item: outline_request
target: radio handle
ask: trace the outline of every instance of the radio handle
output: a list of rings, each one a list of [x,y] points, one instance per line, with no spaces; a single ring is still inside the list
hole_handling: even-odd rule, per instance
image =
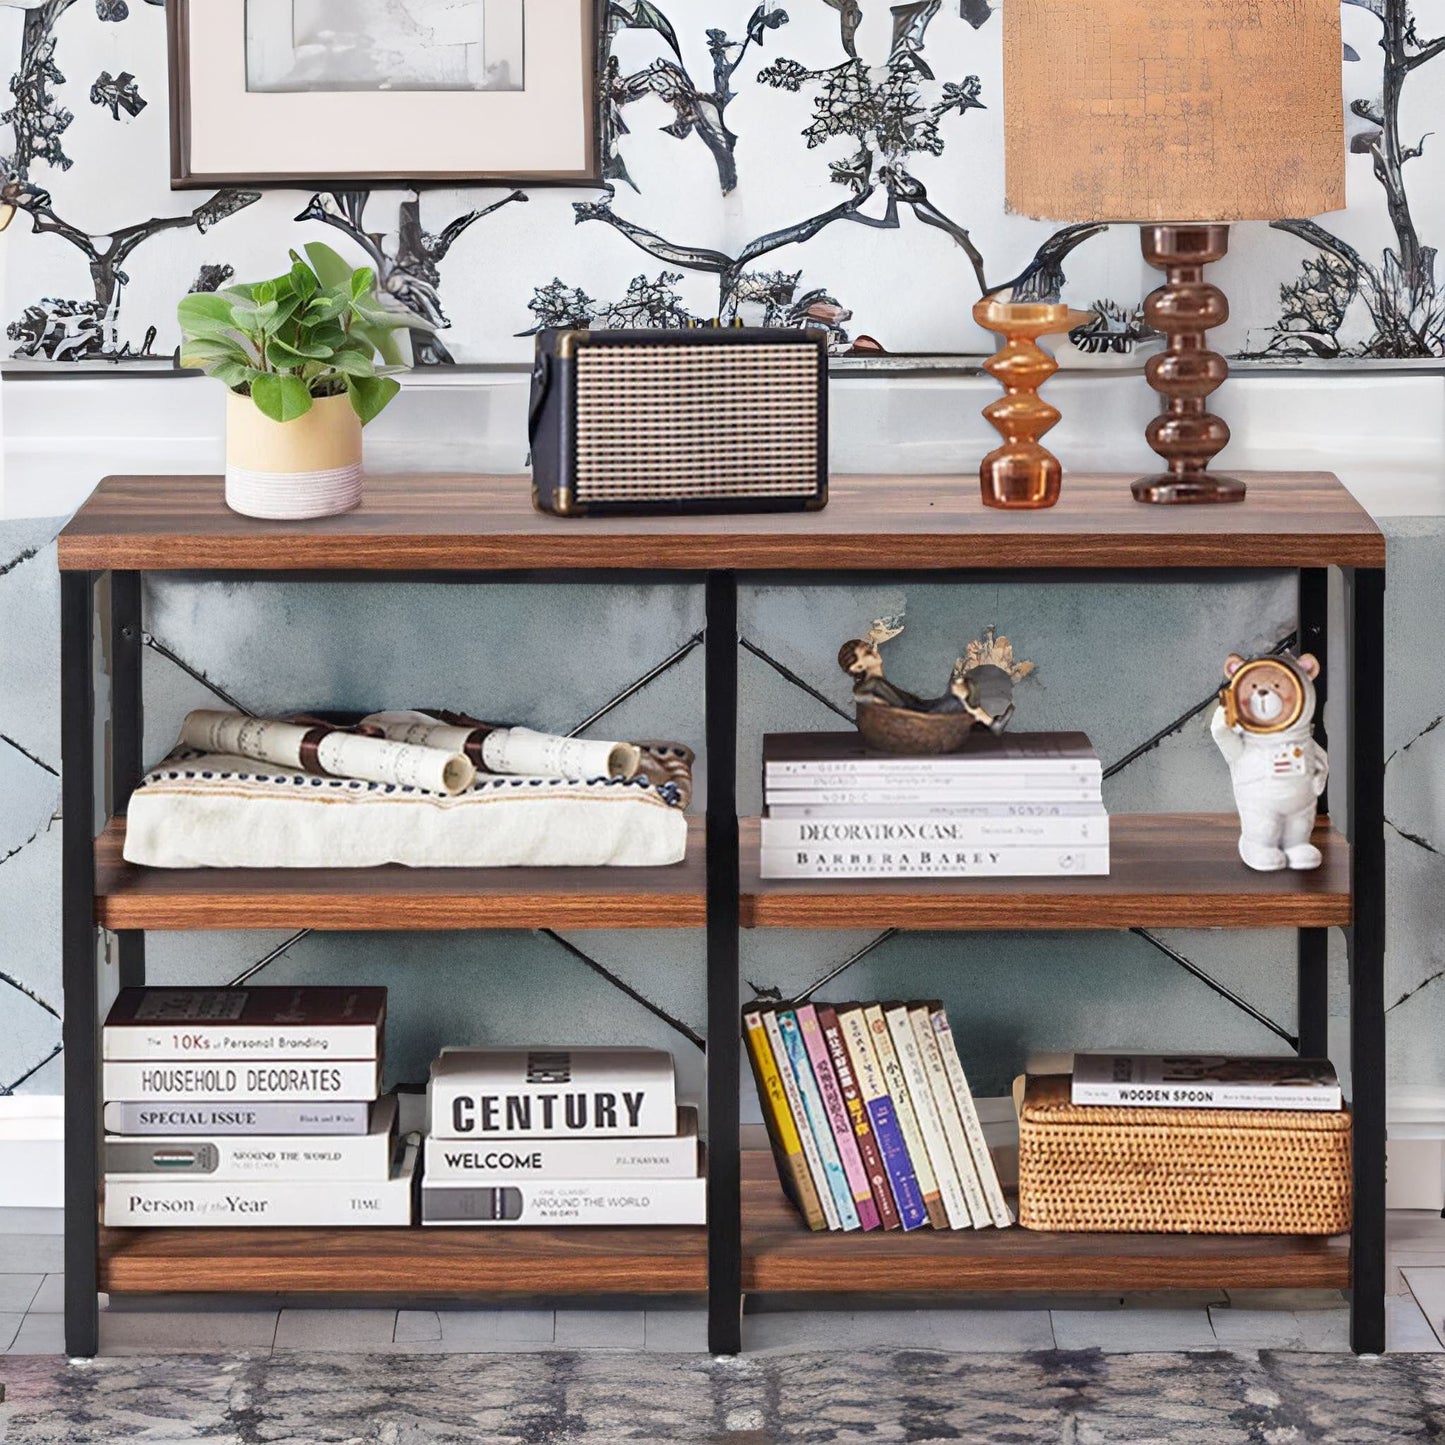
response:
[[[529,401],[528,426],[529,440],[535,443],[537,422],[546,399],[551,377],[551,357],[544,352],[538,352],[532,374],[531,392]]]

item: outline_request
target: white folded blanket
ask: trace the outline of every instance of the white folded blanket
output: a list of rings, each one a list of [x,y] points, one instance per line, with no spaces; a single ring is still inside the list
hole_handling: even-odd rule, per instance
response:
[[[471,789],[451,798],[393,785],[315,776],[235,757],[179,751],[148,774],[129,802],[124,856],[128,862],[155,867],[364,867],[392,863],[421,867],[584,866],[658,866],[681,862],[686,849],[690,751],[665,745],[644,745],[654,776],[590,780],[479,775]]]

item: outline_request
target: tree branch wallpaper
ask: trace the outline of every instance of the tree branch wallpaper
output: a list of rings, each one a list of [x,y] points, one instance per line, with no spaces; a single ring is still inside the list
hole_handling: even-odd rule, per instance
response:
[[[1004,211],[1000,17],[988,0],[609,0],[601,84],[605,190],[472,188],[371,192],[225,190],[201,200],[169,190],[166,25],[162,0],[0,0],[0,46],[10,97],[0,116],[0,196],[23,212],[8,236],[4,356],[33,364],[169,364],[177,343],[173,305],[184,289],[275,270],[289,248],[323,232],[375,265],[392,295],[442,330],[417,336],[421,364],[525,362],[537,327],[568,322],[669,326],[696,319],[826,328],[836,351],[986,355],[992,345],[969,316],[981,292],[1009,285],[1026,298],[1060,298],[1097,314],[1062,358],[1071,365],[1117,364],[1151,341],[1137,304],[1155,283],[1131,226],[1051,227]],[[1218,342],[1236,357],[1296,365],[1395,363],[1445,358],[1445,316],[1432,241],[1445,226],[1445,149],[1431,140],[1445,106],[1445,9],[1398,0],[1345,0],[1343,66],[1350,208],[1334,215],[1236,226],[1229,260],[1216,269],[1235,313]],[[534,23],[545,23],[544,0],[519,0]]]

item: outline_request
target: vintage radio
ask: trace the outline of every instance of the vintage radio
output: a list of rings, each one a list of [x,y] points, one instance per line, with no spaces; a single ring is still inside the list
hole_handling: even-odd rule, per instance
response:
[[[535,502],[539,509],[561,515],[804,510],[824,507],[827,497],[827,335],[821,330],[743,328],[692,328],[683,330],[550,330],[539,333],[529,412]]]

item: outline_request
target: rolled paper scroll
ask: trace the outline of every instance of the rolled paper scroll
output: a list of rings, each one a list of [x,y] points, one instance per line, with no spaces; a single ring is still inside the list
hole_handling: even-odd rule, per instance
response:
[[[632,778],[641,765],[641,751],[631,743],[581,739],[545,734],[521,726],[491,732],[483,741],[483,765],[495,773],[572,778],[619,777]]]
[[[461,753],[357,734],[325,725],[309,726],[218,711],[196,710],[188,714],[181,728],[180,744],[204,752],[232,755],[315,774],[410,787],[446,795],[456,795],[470,787],[476,775],[472,762]]]
[[[488,770],[484,755],[484,744],[486,737],[499,730],[491,725],[469,720],[463,723],[442,721],[423,712],[411,711],[387,711],[369,715],[362,720],[362,727],[373,727],[383,736],[391,740],[421,747],[438,748],[450,753],[462,753],[479,769]]]

